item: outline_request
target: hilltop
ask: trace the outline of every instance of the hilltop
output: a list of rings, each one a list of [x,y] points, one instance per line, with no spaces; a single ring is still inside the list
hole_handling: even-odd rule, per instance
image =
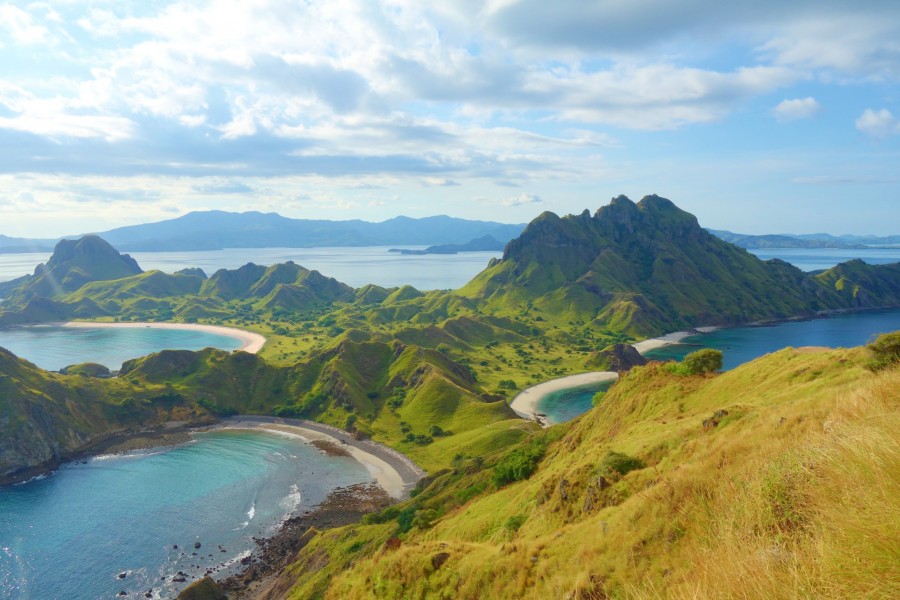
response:
[[[762,261],[745,250],[729,244],[701,228],[696,218],[666,199],[650,195],[636,203],[621,195],[592,215],[587,211],[562,218],[546,211],[528,225],[522,235],[508,244],[501,260],[490,266],[459,292],[463,296],[483,301],[485,310],[506,315],[524,306],[533,317],[555,322],[588,321],[594,327],[623,332],[634,337],[646,337],[673,330],[706,325],[730,325],[798,316],[810,316],[825,310],[850,307],[850,303],[829,284],[830,275],[815,279],[781,260]],[[900,294],[857,295],[856,307],[900,304]],[[867,274],[875,280],[896,278],[890,270],[872,266]]]

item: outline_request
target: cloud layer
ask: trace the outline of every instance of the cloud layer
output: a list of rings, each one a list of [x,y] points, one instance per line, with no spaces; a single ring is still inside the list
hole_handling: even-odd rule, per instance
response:
[[[804,0],[788,3],[765,0],[728,2],[648,0],[615,1],[463,0],[429,3],[404,0],[255,1],[219,0],[150,3],[97,1],[88,3],[0,4],[0,30],[6,69],[0,84],[0,171],[20,184],[41,173],[65,180],[74,188],[83,177],[117,190],[146,185],[178,194],[168,200],[183,208],[220,205],[251,194],[269,204],[304,195],[319,206],[397,206],[394,195],[409,199],[414,190],[454,189],[457,198],[497,197],[499,206],[533,211],[534,202],[515,199],[553,197],[546,191],[554,182],[615,181],[611,160],[637,177],[645,168],[634,165],[643,144],[667,143],[697,128],[726,125],[755,110],[758,102],[781,124],[833,112],[846,129],[887,140],[898,130],[890,108],[857,107],[851,116],[827,103],[831,88],[889,89],[900,80],[900,4],[874,1]],[[70,195],[30,183],[31,196],[61,206]],[[521,194],[503,195],[493,188],[522,187]],[[302,191],[281,187],[302,177]]]

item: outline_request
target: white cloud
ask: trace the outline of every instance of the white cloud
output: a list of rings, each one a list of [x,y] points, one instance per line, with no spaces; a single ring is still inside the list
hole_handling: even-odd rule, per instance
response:
[[[873,137],[880,138],[885,138],[891,135],[895,135],[900,134],[900,123],[888,109],[872,110],[874,109],[866,109],[856,121],[855,125],[858,130]]]
[[[785,122],[813,117],[820,111],[821,107],[818,101],[813,96],[800,99],[785,99],[772,109],[772,113],[779,122]]]
[[[0,9],[0,30],[5,30],[11,37],[14,42],[30,46],[48,43],[52,37],[48,29],[37,23],[32,15],[28,12],[10,4],[1,4]]]
[[[507,207],[513,207],[531,205],[542,204],[543,201],[538,195],[523,193],[517,196],[508,198],[501,201],[501,205]]]

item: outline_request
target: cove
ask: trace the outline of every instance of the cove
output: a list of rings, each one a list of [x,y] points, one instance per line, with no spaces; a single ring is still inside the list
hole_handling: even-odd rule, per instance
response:
[[[198,350],[208,347],[213,347],[228,351],[241,348],[242,342],[234,337],[201,331],[144,327],[134,328],[66,327],[58,325],[34,325],[0,330],[0,346],[46,370],[56,371],[66,366],[86,362],[95,362],[117,371],[124,361],[167,349]]]
[[[616,381],[608,381],[600,383],[590,384],[554,391],[545,395],[538,401],[536,406],[537,412],[546,415],[546,419],[551,423],[561,423],[572,419],[592,408],[593,396],[598,392],[608,390]]]
[[[270,536],[283,519],[319,504],[333,488],[372,481],[365,467],[349,456],[330,456],[297,438],[262,432],[228,430],[194,434],[194,443],[135,454],[105,456],[65,465],[52,475],[15,486],[0,487],[0,595],[1,599],[48,598],[114,598],[122,590],[131,598],[142,598],[151,588],[153,598],[173,598],[183,586],[212,568],[217,576],[233,571],[255,545],[252,538]],[[179,570],[189,575],[186,584],[175,584],[170,580]]]

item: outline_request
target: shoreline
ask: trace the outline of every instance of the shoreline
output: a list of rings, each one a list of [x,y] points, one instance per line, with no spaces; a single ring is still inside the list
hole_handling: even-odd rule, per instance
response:
[[[545,416],[541,416],[537,410],[538,403],[548,394],[567,389],[595,383],[601,383],[618,379],[618,373],[614,371],[591,371],[593,372],[579,373],[546,381],[527,388],[518,393],[509,405],[520,417],[538,422],[542,427],[546,428],[556,423]],[[695,335],[709,333],[721,328],[717,326],[705,326],[686,331],[679,331],[648,339],[632,344],[635,349],[641,354],[663,347],[680,343],[683,339]]]
[[[224,419],[217,423],[199,431],[234,430],[265,431],[272,433],[297,437],[328,452],[344,453],[350,456],[362,465],[385,492],[395,500],[403,500],[408,498],[411,490],[427,474],[407,457],[387,447],[368,440],[357,440],[350,434],[323,424],[303,420],[273,417],[237,416]],[[332,448],[322,448],[321,443],[332,445]]]
[[[84,321],[70,321],[61,323],[51,323],[62,327],[77,328],[137,328],[168,329],[194,331],[220,335],[238,340],[243,344],[238,350],[254,354],[258,353],[263,347],[267,340],[264,336],[258,333],[233,327],[201,324],[165,322],[106,322]]]

